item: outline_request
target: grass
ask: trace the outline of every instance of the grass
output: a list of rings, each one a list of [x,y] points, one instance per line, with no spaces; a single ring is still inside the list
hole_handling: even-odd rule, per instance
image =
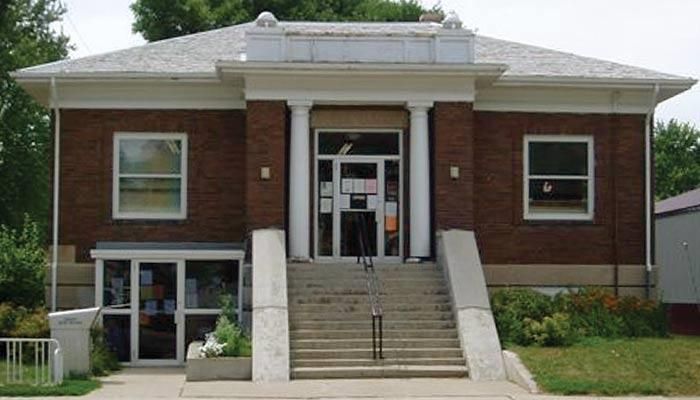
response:
[[[6,359],[0,359],[0,397],[6,397],[21,396],[25,397],[34,396],[79,396],[84,395],[102,386],[99,381],[83,376],[71,376],[63,380],[63,384],[53,386],[48,384],[40,385],[35,385],[35,378],[37,371],[33,366],[34,358],[28,357],[22,369],[22,383],[7,383],[6,363]],[[48,370],[42,370],[40,375],[46,379]]]
[[[100,382],[93,379],[65,379],[61,385],[53,386],[36,386],[25,384],[20,384],[0,385],[0,396],[21,396],[25,397],[34,396],[82,396],[100,387]]]
[[[615,339],[590,338],[570,347],[513,347],[534,376],[539,386],[549,393],[568,394],[623,395],[633,394],[648,395],[700,395],[700,337],[676,336],[669,338]]]

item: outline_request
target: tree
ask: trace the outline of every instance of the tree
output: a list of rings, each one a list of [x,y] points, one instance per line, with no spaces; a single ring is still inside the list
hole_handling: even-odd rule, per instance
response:
[[[656,123],[654,135],[654,148],[656,177],[655,186],[656,198],[659,200],[677,195],[690,190],[700,187],[700,130],[689,123],[682,123],[672,119],[667,122],[660,121]]]
[[[138,0],[130,6],[135,16],[133,31],[141,34],[147,41],[154,41],[198,32],[251,21],[262,11],[271,11],[278,19],[296,21],[306,20],[323,21],[417,21],[421,14],[427,11],[443,14],[439,2],[430,10],[425,10],[417,0]]]
[[[49,171],[51,143],[51,121],[49,112],[34,101],[9,75],[11,71],[33,65],[58,60],[66,57],[68,49],[68,37],[50,28],[52,23],[59,21],[65,10],[57,0],[1,0],[0,5],[0,189],[0,224],[17,228],[22,226],[25,213],[45,227],[48,219],[48,212],[50,208]]]

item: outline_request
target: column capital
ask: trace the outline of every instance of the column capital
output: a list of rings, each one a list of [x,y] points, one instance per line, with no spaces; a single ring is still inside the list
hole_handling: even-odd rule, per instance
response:
[[[407,108],[412,112],[417,112],[426,111],[434,106],[434,102],[432,101],[408,101],[406,104],[406,108]]]
[[[293,111],[300,110],[298,111],[309,110],[313,105],[313,101],[309,100],[289,100],[288,99],[287,104]]]

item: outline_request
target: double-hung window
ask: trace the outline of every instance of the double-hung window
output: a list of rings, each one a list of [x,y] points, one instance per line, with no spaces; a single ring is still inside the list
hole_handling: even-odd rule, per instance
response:
[[[525,220],[592,220],[594,209],[594,174],[593,137],[575,135],[525,135],[524,140],[524,216]]]
[[[187,167],[187,135],[179,133],[115,133],[114,138],[113,215],[114,219],[186,219]]]

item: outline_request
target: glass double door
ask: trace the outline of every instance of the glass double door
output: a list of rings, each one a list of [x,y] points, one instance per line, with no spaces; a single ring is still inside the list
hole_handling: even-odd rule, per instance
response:
[[[379,260],[399,260],[401,255],[400,218],[400,163],[398,159],[387,159],[363,157],[338,157],[331,159],[318,159],[317,200],[317,257],[321,259],[355,259],[362,254],[362,245],[366,253]]]

